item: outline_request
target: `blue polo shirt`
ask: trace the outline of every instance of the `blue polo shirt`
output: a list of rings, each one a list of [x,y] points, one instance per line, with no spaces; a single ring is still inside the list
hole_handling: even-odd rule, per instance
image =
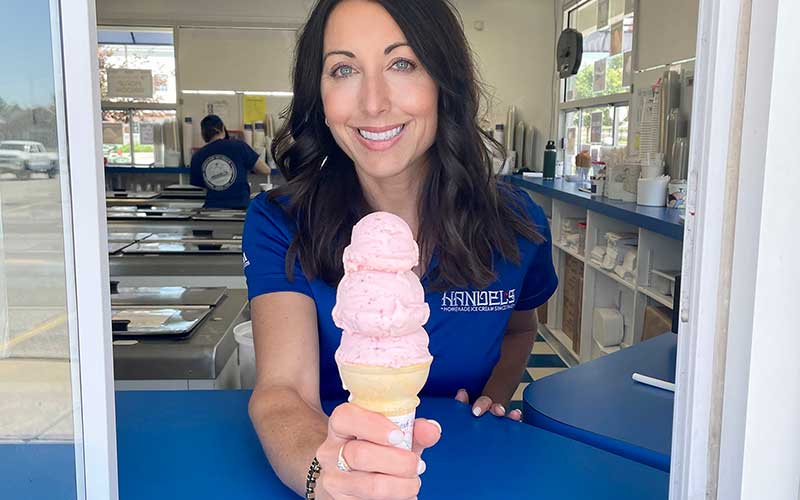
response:
[[[480,395],[498,359],[505,329],[513,310],[531,310],[547,302],[557,287],[557,278],[553,265],[550,231],[545,214],[523,191],[515,190],[515,194],[522,198],[526,212],[546,240],[538,245],[519,236],[521,260],[519,266],[498,257],[494,263],[497,280],[483,290],[455,288],[440,292],[430,292],[426,273],[422,280],[430,310],[430,319],[424,326],[430,338],[429,349],[434,358],[428,381],[421,394],[430,396],[453,397],[459,388],[466,388],[472,398]],[[335,302],[336,290],[319,279],[307,280],[298,261],[294,264],[294,282],[288,281],[285,271],[285,257],[296,227],[281,207],[269,201],[265,193],[253,200],[248,211],[243,233],[244,269],[247,280],[249,298],[273,292],[297,292],[311,297],[315,301],[319,333],[320,393],[322,400],[342,400],[346,397],[333,356],[340,343],[341,331],[333,322],[331,312]],[[437,264],[435,255],[430,268]]]
[[[243,209],[247,208],[250,201],[250,188],[248,180],[248,175],[254,168],[259,156],[251,147],[242,141],[229,139],[219,139],[207,144],[193,155],[191,161],[190,184],[207,189],[205,208],[224,208]]]

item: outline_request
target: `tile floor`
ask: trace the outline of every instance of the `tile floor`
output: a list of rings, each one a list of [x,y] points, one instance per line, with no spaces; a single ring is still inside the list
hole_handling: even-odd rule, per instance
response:
[[[538,336],[535,342],[528,362],[528,366],[518,387],[512,398],[510,405],[510,409],[522,409],[522,395],[524,390],[532,381],[537,380],[552,374],[565,370],[567,366],[544,340],[541,336]]]

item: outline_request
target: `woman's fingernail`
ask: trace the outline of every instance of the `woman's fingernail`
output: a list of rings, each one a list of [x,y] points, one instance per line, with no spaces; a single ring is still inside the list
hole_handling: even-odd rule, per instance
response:
[[[472,412],[474,416],[478,417],[479,416],[481,415],[481,410],[478,406],[474,407]]]
[[[505,408],[501,405],[498,404],[497,406],[502,416],[506,414],[506,412]]]
[[[430,419],[429,418],[428,422],[434,425],[439,429],[440,435],[442,434],[442,428],[441,424],[438,421]]]
[[[404,435],[402,431],[398,429],[394,429],[396,430],[391,431],[388,439],[390,444],[395,445],[402,443],[404,439]]]
[[[418,463],[417,471],[418,475],[422,475],[426,470],[427,466],[424,460],[420,459]]]

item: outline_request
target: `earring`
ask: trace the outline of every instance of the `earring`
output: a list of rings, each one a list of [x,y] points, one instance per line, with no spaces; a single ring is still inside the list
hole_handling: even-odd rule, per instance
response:
[[[320,170],[322,170],[326,163],[328,159],[328,158],[327,154],[323,159],[320,166]]]

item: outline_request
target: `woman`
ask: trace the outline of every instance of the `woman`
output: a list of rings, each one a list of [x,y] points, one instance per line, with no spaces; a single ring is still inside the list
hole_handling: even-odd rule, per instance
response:
[[[206,145],[192,156],[191,164],[190,181],[192,185],[207,189],[205,208],[220,208],[243,209],[248,207],[250,200],[250,186],[248,180],[248,173],[254,171],[269,176],[270,170],[266,164],[252,148],[242,141],[231,140],[223,122],[218,115],[208,115],[201,122],[201,133]]]
[[[477,118],[480,94],[467,42],[455,11],[446,0],[318,0],[298,41],[294,74],[294,97],[286,122],[276,139],[272,150],[288,183],[269,195],[262,195],[251,204],[244,231],[245,266],[254,327],[258,374],[250,406],[250,415],[273,469],[287,486],[302,494],[310,461],[321,468],[315,488],[316,498],[416,498],[425,465],[419,454],[439,440],[440,424],[419,418],[415,425],[413,453],[391,447],[399,431],[388,419],[347,404],[339,405],[327,419],[319,401],[345,401],[333,354],[341,336],[331,317],[336,285],[343,274],[342,255],[354,224],[372,210],[389,211],[403,218],[414,231],[422,253],[418,268],[432,314],[426,326],[434,361],[422,396],[453,396],[465,403],[472,397],[474,415],[506,416],[504,407],[516,388],[529,357],[537,326],[534,309],[547,301],[556,286],[545,214],[525,195],[495,181]],[[519,412],[507,415],[519,421]]]

